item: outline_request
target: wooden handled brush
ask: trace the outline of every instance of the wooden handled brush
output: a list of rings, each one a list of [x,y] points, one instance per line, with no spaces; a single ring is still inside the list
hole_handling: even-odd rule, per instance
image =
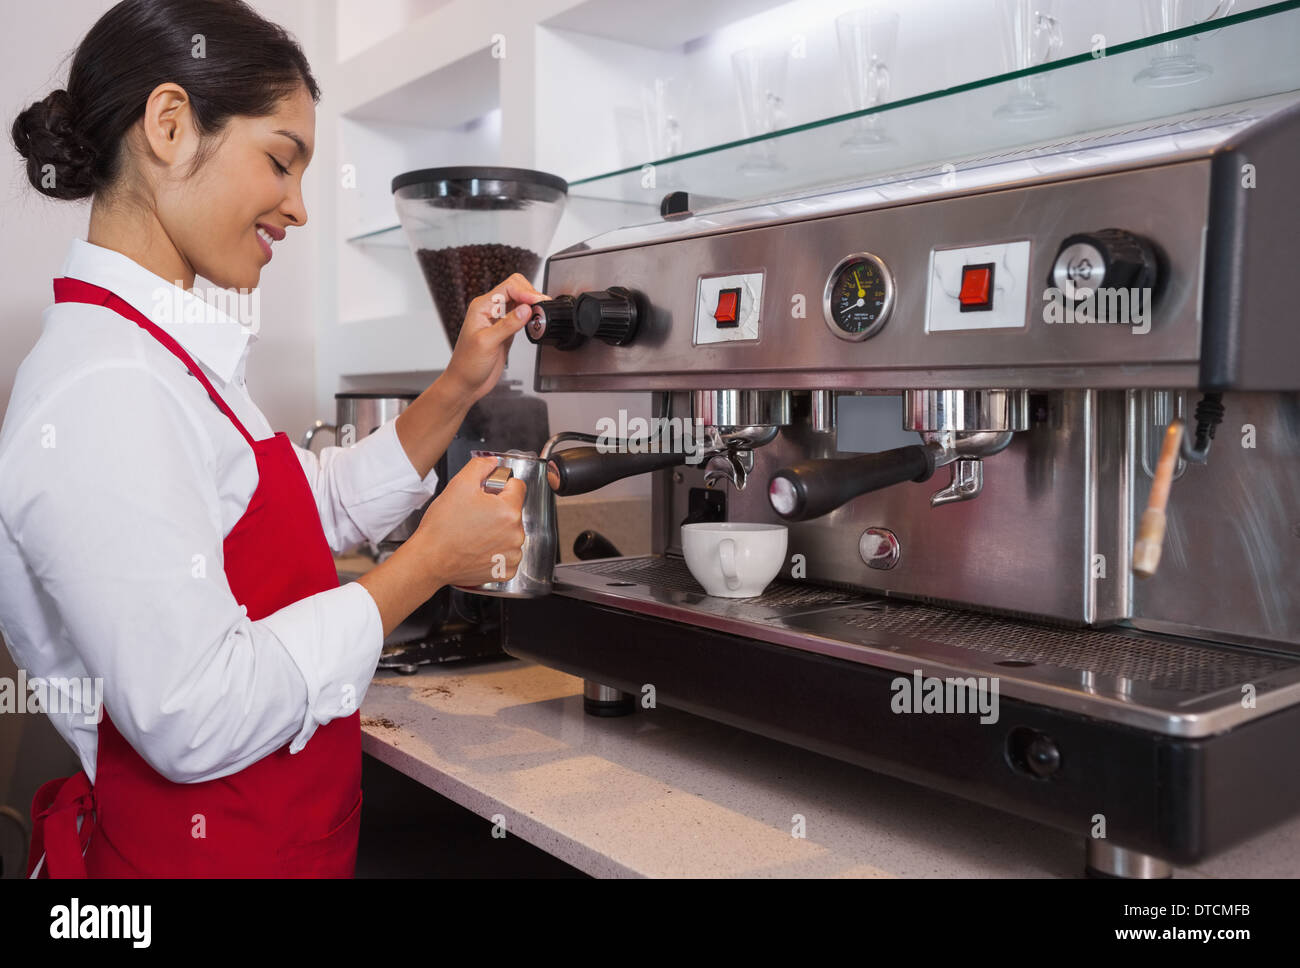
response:
[[[1166,509],[1173,477],[1176,467],[1184,431],[1184,421],[1175,418],[1170,424],[1165,434],[1146,509],[1140,519],[1137,538],[1133,548],[1132,565],[1134,573],[1141,578],[1153,577],[1159,564],[1166,527]]]

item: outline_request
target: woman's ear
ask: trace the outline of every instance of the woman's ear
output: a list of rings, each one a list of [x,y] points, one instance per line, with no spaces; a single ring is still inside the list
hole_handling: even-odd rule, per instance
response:
[[[169,167],[186,160],[193,154],[197,147],[191,136],[194,131],[191,114],[191,105],[185,90],[178,85],[169,82],[160,85],[150,94],[142,121],[145,138],[154,157]]]

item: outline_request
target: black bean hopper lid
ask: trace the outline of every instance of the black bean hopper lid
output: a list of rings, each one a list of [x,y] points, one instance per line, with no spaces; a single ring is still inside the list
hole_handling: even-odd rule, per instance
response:
[[[415,170],[394,177],[392,187],[399,219],[420,265],[448,339],[454,347],[470,301],[518,272],[537,284],[542,261],[556,230],[567,196],[567,182],[558,176],[534,170],[499,167],[460,166]]]

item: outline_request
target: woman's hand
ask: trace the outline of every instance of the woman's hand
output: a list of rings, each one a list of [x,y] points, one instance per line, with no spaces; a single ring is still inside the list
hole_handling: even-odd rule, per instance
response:
[[[427,509],[416,532],[388,558],[356,580],[375,600],[385,637],[444,585],[475,585],[514,578],[521,560],[525,534],[521,516],[527,486],[517,478],[509,481],[500,495],[483,492],[482,483],[497,464],[489,458],[473,458],[451,481]]]
[[[524,276],[516,273],[488,293],[478,297],[471,302],[444,377],[450,380],[455,391],[466,398],[468,404],[474,403],[490,392],[500,379],[513,338],[526,324],[531,314],[531,305],[548,298],[536,290]]]
[[[511,479],[499,495],[482,491],[482,483],[497,465],[493,459],[479,457],[468,462],[427,509],[413,538],[420,547],[440,585],[476,585],[492,581],[504,581],[514,577],[521,559],[525,533],[522,522],[522,511],[526,490],[525,484],[517,478]]]

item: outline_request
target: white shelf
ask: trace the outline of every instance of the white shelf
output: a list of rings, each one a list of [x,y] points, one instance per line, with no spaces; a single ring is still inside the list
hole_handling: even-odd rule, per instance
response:
[[[556,15],[575,5],[577,0],[453,0],[405,25],[403,29],[338,65],[340,113],[346,117],[434,127],[451,126],[478,117],[501,101],[493,92],[502,69],[511,60],[530,61],[531,35],[537,19]]]
[[[344,116],[354,120],[409,125],[432,129],[451,129],[482,117],[500,106],[500,61],[485,48],[470,53],[456,60],[404,81],[399,86],[383,89],[371,88],[365,101],[352,101]],[[369,67],[361,66],[355,69],[369,72]],[[345,71],[353,69],[345,65]]]
[[[789,0],[731,0],[725,3],[714,0],[658,0],[650,4],[643,0],[589,0],[542,21],[543,25],[650,48],[668,50],[705,36],[735,22],[780,6]]]
[[[452,0],[335,0],[337,13],[335,29],[337,33],[336,62],[342,63],[396,35],[415,21],[454,1]]]

